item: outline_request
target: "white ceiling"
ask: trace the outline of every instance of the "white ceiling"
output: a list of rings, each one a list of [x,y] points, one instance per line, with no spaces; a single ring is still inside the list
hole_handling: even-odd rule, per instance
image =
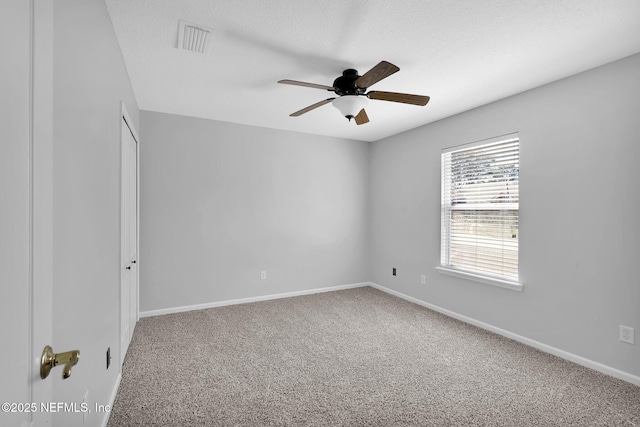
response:
[[[140,109],[273,128],[368,141],[378,140],[612,61],[640,51],[640,1],[634,0],[300,0],[106,0]],[[294,119],[289,114],[335,94],[317,89],[277,84],[279,79],[291,79],[331,86],[345,68],[355,68],[362,74],[382,60],[386,60],[400,67],[400,71],[375,85],[370,89],[429,95],[432,101],[425,107],[372,100],[366,110],[371,122],[360,126],[348,122],[330,103]],[[213,29],[213,38],[207,55],[177,50],[179,19]]]

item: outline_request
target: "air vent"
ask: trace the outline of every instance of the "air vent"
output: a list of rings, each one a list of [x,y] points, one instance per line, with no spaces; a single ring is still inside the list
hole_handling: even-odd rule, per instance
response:
[[[207,53],[210,43],[212,30],[198,25],[193,24],[180,20],[179,23],[178,49],[193,52],[205,54]]]

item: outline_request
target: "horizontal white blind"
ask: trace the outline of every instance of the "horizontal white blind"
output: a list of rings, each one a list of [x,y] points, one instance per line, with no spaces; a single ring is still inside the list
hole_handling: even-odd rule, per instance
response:
[[[518,136],[510,135],[499,140],[480,145],[476,144],[442,153],[442,202],[441,266],[512,280],[518,280],[519,143]]]

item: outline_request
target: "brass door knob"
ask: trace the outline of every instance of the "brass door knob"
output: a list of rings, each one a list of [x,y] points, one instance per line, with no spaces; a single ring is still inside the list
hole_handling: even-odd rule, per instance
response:
[[[44,349],[41,358],[40,375],[42,379],[47,378],[52,368],[59,365],[64,365],[62,377],[65,379],[69,378],[71,374],[71,368],[78,363],[80,354],[79,350],[74,350],[62,353],[55,354],[50,346],[46,345]]]

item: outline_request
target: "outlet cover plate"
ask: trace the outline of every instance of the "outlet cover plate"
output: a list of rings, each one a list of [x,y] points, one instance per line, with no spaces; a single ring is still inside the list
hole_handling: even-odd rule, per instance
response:
[[[635,344],[634,333],[634,328],[622,325],[619,325],[619,340],[630,344]]]

